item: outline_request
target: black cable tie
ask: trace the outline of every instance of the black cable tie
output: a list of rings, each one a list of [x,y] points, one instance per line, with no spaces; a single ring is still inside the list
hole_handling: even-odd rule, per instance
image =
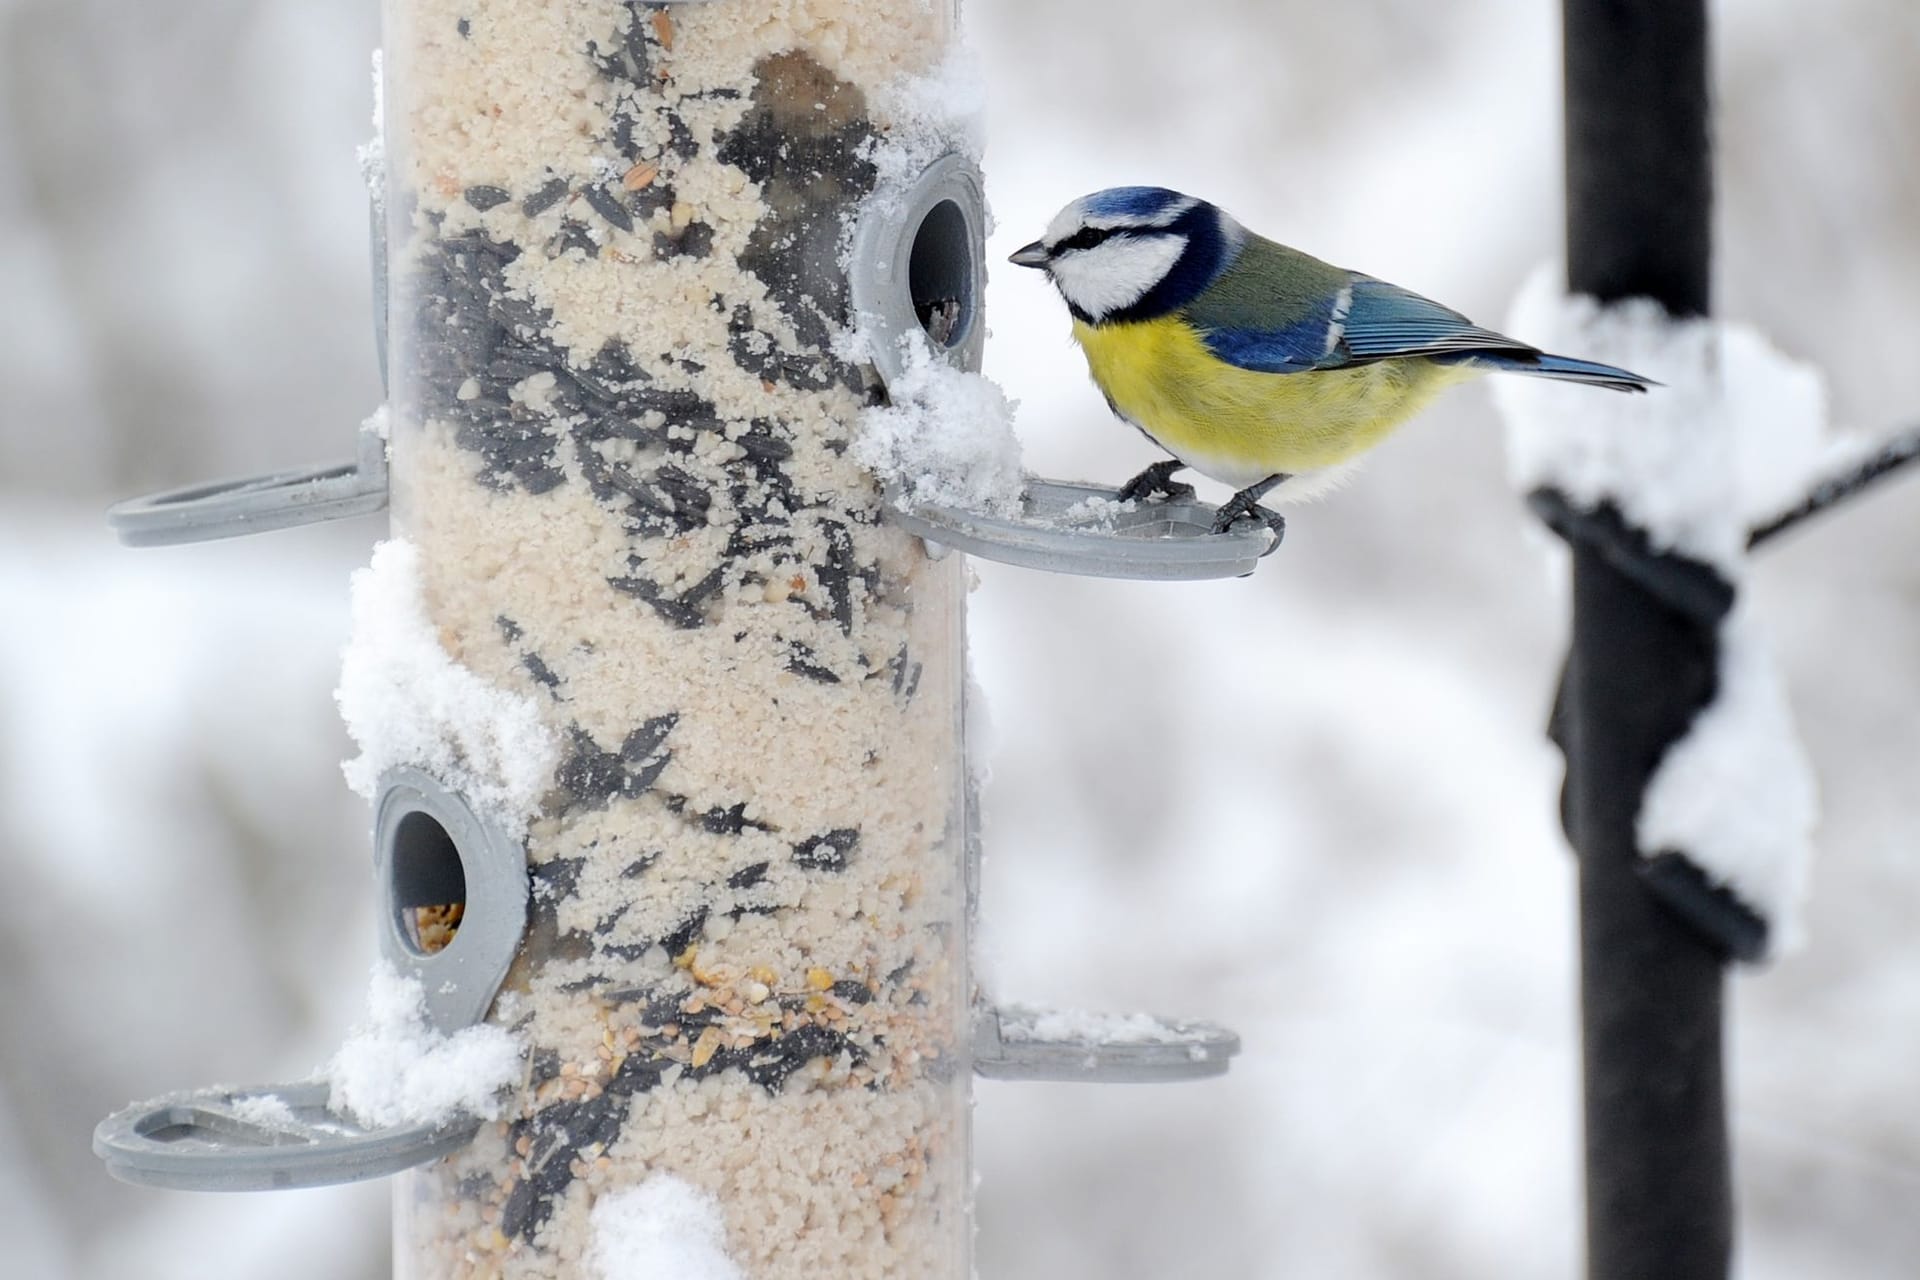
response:
[[[1735,598],[1735,586],[1710,565],[1673,552],[1656,550],[1645,531],[1629,523],[1610,501],[1592,509],[1578,507],[1559,490],[1544,486],[1527,494],[1528,508],[1562,539],[1591,548],[1610,565],[1672,609],[1704,626],[1715,627],[1731,611]]]
[[[1528,494],[1527,505],[1554,533],[1573,544],[1593,550],[1604,562],[1659,601],[1702,629],[1715,632],[1735,602],[1735,586],[1711,566],[1677,553],[1656,551],[1644,530],[1628,523],[1611,502],[1592,509],[1579,507],[1558,490],[1544,487]],[[1769,923],[1724,887],[1716,885],[1683,853],[1664,851],[1637,861],[1635,871],[1653,897],[1729,960],[1755,962],[1766,955]],[[1566,703],[1568,670],[1563,670],[1549,725],[1549,737],[1570,763],[1579,748],[1572,740],[1576,727]],[[1565,788],[1560,799],[1562,824],[1577,851],[1580,842]]]
[[[1879,481],[1897,473],[1910,463],[1920,459],[1920,428],[1914,428],[1891,439],[1852,468],[1816,483],[1800,503],[1752,530],[1748,538],[1748,549],[1754,549],[1812,517],[1843,503],[1867,490]]]
[[[1770,930],[1767,920],[1747,905],[1729,888],[1714,883],[1699,866],[1682,853],[1668,850],[1640,860],[1635,870],[1652,895],[1697,931],[1718,944],[1731,959],[1752,963],[1765,958]]]

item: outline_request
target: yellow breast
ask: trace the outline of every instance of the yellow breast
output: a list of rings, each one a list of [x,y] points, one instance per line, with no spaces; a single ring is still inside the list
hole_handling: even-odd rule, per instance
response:
[[[1474,375],[1470,367],[1438,365],[1424,359],[1382,361],[1342,370],[1273,374],[1244,370],[1213,357],[1194,328],[1174,317],[1094,326],[1075,320],[1073,333],[1085,352],[1093,379],[1117,411],[1177,457],[1207,476],[1241,488],[1274,474],[1298,475],[1346,462],[1374,445],[1425,405],[1445,386]]]

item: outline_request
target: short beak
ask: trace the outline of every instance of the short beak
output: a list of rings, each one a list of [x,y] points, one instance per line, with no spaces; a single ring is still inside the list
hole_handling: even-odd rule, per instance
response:
[[[1045,268],[1051,257],[1042,241],[1035,241],[1021,248],[1009,256],[1008,261],[1014,264],[1034,268]]]

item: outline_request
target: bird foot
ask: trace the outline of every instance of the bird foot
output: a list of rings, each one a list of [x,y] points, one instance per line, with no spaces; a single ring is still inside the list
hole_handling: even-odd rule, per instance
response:
[[[1244,491],[1237,494],[1218,509],[1212,530],[1216,534],[1226,533],[1239,522],[1250,519],[1257,521],[1274,534],[1271,544],[1261,553],[1263,557],[1278,548],[1285,535],[1286,522],[1283,516],[1259,504],[1256,498]]]
[[[1123,502],[1144,498],[1158,494],[1170,500],[1194,497],[1196,491],[1192,485],[1169,479],[1173,473],[1184,468],[1185,464],[1174,459],[1151,465],[1127,482],[1118,492],[1117,500]]]
[[[1271,554],[1285,537],[1285,521],[1282,516],[1260,505],[1259,500],[1267,493],[1290,478],[1287,473],[1276,473],[1235,493],[1229,501],[1218,508],[1212,531],[1216,534],[1226,533],[1241,519],[1256,519],[1274,534],[1272,541],[1262,555]]]

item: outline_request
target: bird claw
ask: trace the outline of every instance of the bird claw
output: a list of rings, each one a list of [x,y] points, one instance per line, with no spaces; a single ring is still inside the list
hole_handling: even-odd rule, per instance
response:
[[[1282,515],[1252,501],[1237,496],[1218,509],[1212,530],[1216,535],[1228,532],[1237,524],[1246,520],[1256,520],[1273,534],[1271,544],[1261,553],[1263,557],[1278,548],[1285,535],[1286,521]]]
[[[1192,485],[1170,480],[1172,473],[1183,468],[1185,464],[1172,460],[1151,465],[1127,482],[1118,492],[1117,501],[1124,502],[1137,500],[1159,494],[1170,500],[1195,497],[1196,491]]]

